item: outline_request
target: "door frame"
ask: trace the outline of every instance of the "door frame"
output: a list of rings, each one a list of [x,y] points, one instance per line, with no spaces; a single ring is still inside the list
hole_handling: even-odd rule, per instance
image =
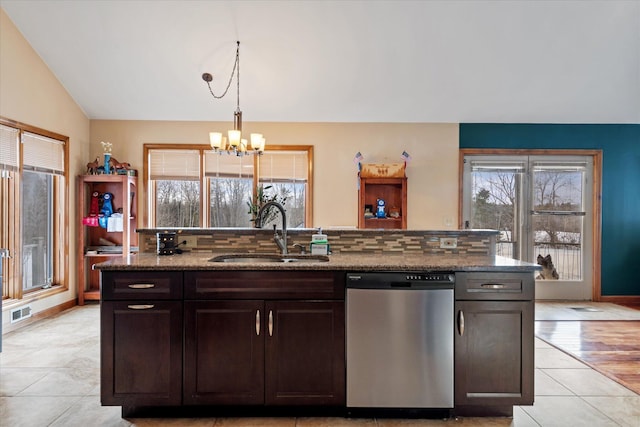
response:
[[[463,229],[463,190],[464,158],[468,155],[493,155],[516,156],[590,156],[593,160],[593,181],[591,199],[592,221],[591,225],[592,231],[592,247],[591,256],[587,258],[591,260],[592,294],[592,301],[597,302],[602,301],[601,282],[602,202],[602,150],[543,149],[459,149],[458,208],[458,228]]]

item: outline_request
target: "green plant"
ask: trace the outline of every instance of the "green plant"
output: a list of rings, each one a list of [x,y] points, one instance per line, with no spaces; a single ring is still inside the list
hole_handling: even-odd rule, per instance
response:
[[[255,228],[261,228],[262,224],[266,224],[273,220],[278,213],[278,210],[272,206],[266,208],[262,215],[261,225],[256,222],[257,215],[262,206],[270,202],[276,202],[284,206],[287,199],[287,195],[279,195],[276,191],[264,193],[265,191],[270,189],[274,186],[270,185],[265,186],[261,184],[256,189],[256,194],[254,200],[246,201],[249,208],[249,214],[253,215],[251,221],[254,222]]]

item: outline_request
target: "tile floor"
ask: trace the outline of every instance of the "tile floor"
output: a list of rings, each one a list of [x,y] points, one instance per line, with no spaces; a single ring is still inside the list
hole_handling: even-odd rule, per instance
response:
[[[619,426],[640,427],[640,396],[595,371],[573,358],[536,338],[536,350],[535,405],[514,408],[514,418],[460,418],[447,420],[310,418],[245,418],[147,419],[137,418],[121,419],[120,407],[101,407],[99,396],[99,309],[97,304],[74,308],[56,316],[3,335],[3,351],[0,355],[0,425],[9,427],[74,426],[227,426],[328,427],[355,426],[402,427],[448,425],[475,426]],[[540,320],[585,320],[591,316],[601,320],[640,316],[638,311],[610,304],[586,304],[537,303],[536,318]],[[599,311],[576,311],[570,307],[587,306]]]

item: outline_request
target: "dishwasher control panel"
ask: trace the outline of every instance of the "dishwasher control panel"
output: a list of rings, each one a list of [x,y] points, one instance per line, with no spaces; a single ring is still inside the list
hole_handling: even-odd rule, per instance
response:
[[[384,289],[402,288],[409,289],[420,289],[426,287],[452,287],[455,283],[455,273],[451,272],[364,272],[360,273],[352,272],[347,274],[347,288]]]
[[[417,281],[440,282],[445,282],[455,283],[455,277],[453,273],[422,273],[418,274],[406,274],[406,280],[411,281]]]

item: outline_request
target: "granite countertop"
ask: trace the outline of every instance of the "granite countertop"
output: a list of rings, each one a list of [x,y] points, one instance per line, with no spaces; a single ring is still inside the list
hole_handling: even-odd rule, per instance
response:
[[[507,271],[522,272],[535,271],[541,269],[539,265],[498,256],[443,255],[391,254],[334,254],[329,256],[329,261],[308,263],[304,262],[277,263],[271,262],[210,262],[210,258],[224,254],[202,253],[192,254],[186,253],[167,256],[159,256],[155,254],[145,253],[130,256],[125,258],[114,258],[108,261],[95,265],[95,269],[112,271],[155,270],[173,271],[180,270],[269,270],[273,271],[304,270],[329,271],[419,271],[423,270],[458,271]]]

